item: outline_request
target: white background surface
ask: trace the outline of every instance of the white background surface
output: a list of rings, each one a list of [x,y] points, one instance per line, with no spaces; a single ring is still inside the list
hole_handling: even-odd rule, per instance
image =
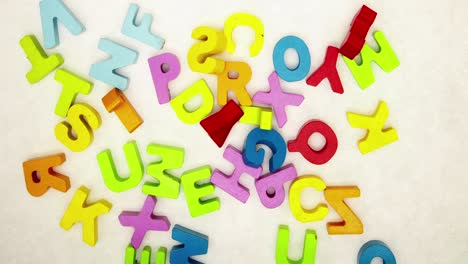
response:
[[[311,165],[298,154],[288,154],[286,162],[293,162],[300,175],[317,174],[329,185],[359,185],[362,197],[346,201],[364,223],[365,234],[357,236],[329,236],[326,231],[326,222],[340,220],[333,209],[323,222],[299,223],[290,212],[287,200],[277,209],[271,210],[263,208],[255,191],[252,179],[247,176],[241,180],[252,190],[249,201],[244,205],[220,190],[215,191],[222,201],[222,210],[194,219],[190,217],[183,192],[177,200],[159,199],[154,213],[168,216],[172,224],[180,224],[209,236],[209,253],[197,259],[207,263],[274,263],[277,229],[280,224],[288,224],[291,232],[290,257],[300,257],[305,229],[315,229],[319,236],[316,263],[356,263],[359,248],[368,240],[379,239],[388,244],[396,256],[398,263],[465,263],[468,256],[467,197],[467,107],[468,91],[464,84],[467,73],[467,32],[465,24],[467,5],[463,0],[372,1],[344,0],[285,1],[247,0],[159,1],[137,0],[142,12],[154,14],[153,32],[167,39],[164,50],[158,51],[122,35],[120,31],[130,0],[65,1],[86,28],[86,33],[74,37],[60,25],[60,46],[47,52],[59,52],[65,59],[64,68],[87,78],[91,65],[107,56],[97,48],[100,37],[106,37],[139,51],[138,63],[120,71],[130,76],[130,86],[125,93],[146,122],[135,132],[129,135],[115,115],[106,112],[100,100],[111,88],[97,80],[90,96],[79,96],[77,101],[91,104],[102,115],[103,125],[96,133],[94,143],[82,153],[72,153],[56,140],[53,131],[60,118],[53,113],[61,88],[52,75],[31,86],[24,77],[30,66],[18,42],[23,35],[34,34],[43,43],[38,0],[2,0],[0,4],[2,32],[2,99],[0,115],[2,125],[1,172],[0,263],[123,263],[124,253],[133,231],[119,224],[117,217],[122,210],[139,210],[145,198],[140,187],[123,193],[111,193],[104,184],[96,160],[97,153],[108,148],[112,151],[119,171],[124,175],[129,172],[122,150],[123,144],[131,140],[137,141],[145,165],[156,159],[146,154],[146,144],[155,143],[184,147],[186,152],[184,167],[173,172],[178,175],[187,170],[207,164],[228,172],[232,166],[221,157],[224,149],[218,149],[199,125],[189,126],[179,121],[169,105],[158,105],[146,59],[166,51],[178,54],[182,67],[181,76],[171,83],[171,94],[176,95],[200,78],[205,78],[214,91],[216,87],[216,77],[191,72],[186,61],[187,51],[194,42],[189,35],[200,24],[222,29],[225,19],[235,12],[247,12],[257,15],[265,24],[265,45],[259,57],[251,58],[247,54],[254,34],[242,27],[234,32],[238,48],[234,55],[222,54],[223,59],[248,61],[254,72],[248,87],[250,94],[268,88],[267,77],[273,71],[272,53],[275,43],[284,35],[297,35],[307,43],[312,57],[311,73],[321,64],[328,45],[339,46],[349,30],[349,23],[362,4],[366,4],[379,13],[371,31],[382,30],[400,59],[401,66],[388,75],[374,66],[376,83],[364,91],[359,88],[343,61],[339,59],[338,67],[345,89],[344,95],[333,94],[325,81],[318,87],[307,86],[304,81],[293,83],[282,82],[284,89],[305,95],[301,108],[288,108],[289,123],[280,131],[286,140],[294,139],[301,125],[311,119],[322,119],[333,128],[339,139],[338,151],[331,161],[321,166]],[[83,185],[91,189],[90,202],[104,197],[113,204],[112,212],[99,218],[99,241],[93,249],[82,242],[80,224],[67,233],[59,227],[59,222],[77,188]],[[349,127],[345,112],[372,113],[380,100],[387,102],[390,112],[388,123],[399,131],[400,140],[363,157],[355,144],[366,132]],[[52,190],[37,199],[26,192],[21,162],[29,159],[61,152],[66,153],[67,161],[57,169],[71,178],[72,188],[65,194]],[[152,232],[147,234],[142,245],[171,248],[175,244],[169,232]],[[240,149],[251,125],[236,125],[227,142]],[[307,190],[303,196],[304,204],[311,206],[324,199],[323,195]],[[375,46],[372,38],[367,39]]]

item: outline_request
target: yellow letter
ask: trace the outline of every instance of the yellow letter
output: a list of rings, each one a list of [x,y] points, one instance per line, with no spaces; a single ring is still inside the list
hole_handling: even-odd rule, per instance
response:
[[[237,13],[230,16],[225,22],[224,27],[224,31],[227,41],[226,49],[231,55],[235,50],[236,46],[232,38],[232,34],[235,28],[239,26],[247,26],[253,29],[255,34],[255,39],[253,43],[250,48],[250,56],[253,57],[257,56],[263,48],[264,40],[264,27],[260,19],[255,16],[249,14],[243,13]]]
[[[327,205],[322,203],[318,205],[313,209],[304,209],[301,204],[300,198],[302,191],[306,188],[311,187],[318,191],[323,191],[326,187],[326,186],[322,179],[316,176],[302,176],[295,179],[292,183],[290,187],[289,194],[289,199],[290,209],[292,213],[297,220],[301,222],[306,222],[319,221],[323,219],[327,216],[329,210]]]
[[[200,79],[191,86],[181,93],[170,102],[171,105],[176,114],[181,121],[187,124],[194,124],[198,123],[211,113],[214,105],[214,98],[212,93],[204,79]],[[202,98],[202,104],[196,110],[190,111],[185,108],[185,104],[195,97],[196,95],[200,95]]]
[[[363,128],[368,129],[367,135],[359,141],[358,146],[362,154],[365,154],[369,152],[377,149],[398,140],[398,135],[396,130],[392,128],[383,129],[386,120],[387,120],[389,113],[387,106],[385,102],[381,101],[374,115],[372,116],[366,116],[353,113],[347,113],[347,117],[349,122],[352,127],[357,128]]]
[[[93,129],[99,128],[101,124],[101,120],[100,116],[94,108],[86,104],[79,103],[72,106],[69,110],[67,115],[69,122],[62,122],[56,125],[55,130],[55,135],[58,140],[72,151],[76,152],[80,152],[86,149],[93,141]],[[72,135],[72,130],[75,130],[76,136]]]
[[[203,41],[193,45],[190,49],[188,53],[188,63],[191,69],[196,72],[207,73],[209,74],[214,73],[221,73],[224,69],[225,63],[223,60],[211,58],[210,56],[221,53],[225,49],[226,45],[226,39],[223,32],[214,29],[206,26],[202,26],[193,30],[192,34],[192,38],[198,40]]]
[[[77,190],[61,220],[60,225],[63,229],[68,230],[75,224],[82,221],[82,238],[84,242],[91,246],[95,245],[98,238],[97,225],[97,217],[104,214],[108,213],[112,207],[112,204],[105,200],[101,200],[97,202],[90,205],[86,205],[86,200],[88,196],[90,191],[86,187],[82,186]]]

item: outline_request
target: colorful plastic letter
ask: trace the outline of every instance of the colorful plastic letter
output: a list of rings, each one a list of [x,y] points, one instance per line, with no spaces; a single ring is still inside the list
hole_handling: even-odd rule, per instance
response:
[[[166,263],[167,249],[164,247],[160,247],[156,253],[156,255],[155,264],[164,264]],[[150,262],[147,263],[150,264]]]
[[[224,51],[226,47],[226,39],[223,32],[206,26],[202,26],[195,28],[192,32],[192,38],[197,40],[201,40],[201,42],[194,44],[190,49],[187,56],[187,61],[192,71],[211,74],[216,74],[220,73],[224,70],[225,64],[224,60],[218,59],[213,58],[210,56],[218,54]]]
[[[105,38],[101,38],[98,47],[101,50],[110,54],[111,57],[102,61],[96,63],[91,66],[89,75],[94,78],[101,81],[106,83],[121,90],[126,90],[129,82],[127,77],[118,73],[117,69],[130,65],[135,63],[138,57],[138,52],[128,48],[110,40]]]
[[[151,230],[154,231],[168,231],[170,227],[170,222],[166,216],[158,216],[153,214],[153,211],[156,205],[157,200],[156,197],[149,195],[146,199],[142,208],[140,212],[136,212],[126,211],[122,212],[119,216],[119,221],[122,226],[132,227],[134,228],[134,232],[131,239],[131,243],[135,249],[139,248],[144,237],[146,233]]]
[[[62,91],[59,99],[56,106],[55,110],[55,114],[61,117],[65,118],[71,105],[73,104],[78,93],[82,94],[87,95],[91,92],[93,85],[92,83],[64,69],[58,69],[55,74],[55,80],[62,84]]]
[[[193,256],[206,254],[208,251],[208,236],[202,234],[176,224],[172,231],[172,238],[177,241],[181,242],[182,244],[174,246],[171,250],[170,255],[170,263],[178,263],[199,264],[203,264],[203,263],[191,258]]]
[[[277,242],[276,247],[276,264],[315,264],[315,259],[317,243],[317,233],[313,230],[307,229],[304,240],[303,254],[301,259],[297,260],[293,260],[289,259],[288,255],[289,241],[289,227],[286,225],[280,225],[278,232]]]
[[[393,253],[386,244],[381,241],[376,240],[372,240],[364,244],[359,251],[358,256],[358,264],[371,264],[374,258],[381,258],[383,264],[396,264],[396,260]]]
[[[302,207],[300,198],[302,191],[306,188],[313,188],[318,191],[323,191],[326,187],[326,186],[322,179],[316,176],[307,175],[305,176],[301,176],[295,179],[292,183],[290,187],[289,194],[289,203],[291,212],[298,221],[303,222],[321,221],[326,217],[329,211],[328,206],[323,203],[318,204],[314,209],[306,209]]]
[[[97,217],[107,213],[111,210],[112,204],[105,200],[100,200],[87,206],[86,201],[90,191],[87,187],[81,186],[76,192],[62,218],[60,222],[60,225],[63,229],[68,230],[74,225],[80,221],[82,224],[82,238],[84,242],[91,246],[95,245],[98,239],[98,234]]]
[[[253,57],[257,56],[263,48],[264,40],[264,28],[263,24],[259,18],[250,14],[242,13],[237,13],[230,16],[225,22],[224,27],[224,31],[226,38],[227,42],[226,49],[230,54],[233,54],[236,48],[236,46],[232,38],[232,34],[235,28],[239,26],[247,26],[253,29],[255,34],[255,39],[253,43],[250,48],[250,56]]]
[[[257,103],[271,105],[273,109],[278,125],[281,128],[286,124],[287,120],[286,110],[286,106],[290,105],[299,106],[305,98],[301,95],[290,93],[283,92],[277,72],[272,72],[268,79],[270,88],[270,92],[258,92],[253,96],[253,101]]]
[[[241,123],[249,124],[253,124],[258,126],[261,128],[259,129],[267,130],[271,130],[272,128],[272,120],[273,114],[271,109],[266,109],[261,107],[251,106],[241,106],[241,108],[244,113],[243,117],[238,121]]]
[[[147,147],[147,153],[151,155],[159,156],[161,160],[150,163],[147,167],[147,173],[154,178],[158,182],[146,182],[142,188],[144,194],[175,199],[178,198],[180,190],[180,179],[165,171],[183,167],[185,150],[183,149],[174,147],[155,144],[149,144]]]
[[[352,22],[350,31],[346,39],[342,45],[340,49],[340,53],[351,60],[355,58],[363,48],[367,34],[375,19],[377,15],[377,13],[365,5],[363,5],[361,9]]]
[[[99,113],[95,109],[88,105],[83,103],[79,103],[73,105],[69,110],[67,116],[68,122],[64,121],[56,125],[55,130],[55,135],[58,140],[73,152],[80,152],[84,150],[92,143],[94,136],[93,131],[99,128],[101,124],[101,119]],[[76,136],[74,136],[72,130],[75,131]]]
[[[206,118],[199,123],[217,145],[219,147],[223,146],[233,126],[240,120],[243,115],[243,111],[234,101],[230,100],[221,110],[214,114]]]
[[[150,264],[151,262],[151,247],[147,246],[145,246],[141,253],[140,262],[137,262],[136,257],[136,249],[132,246],[131,242],[127,247],[125,253],[125,264]],[[157,252],[156,255],[155,260],[155,264],[165,264],[166,262],[167,249],[164,247],[160,247]]]
[[[153,19],[152,15],[148,14],[144,14],[140,24],[136,23],[136,17],[140,7],[136,4],[132,3],[129,8],[123,25],[121,30],[122,34],[146,44],[158,50],[162,49],[165,41],[160,36],[154,35],[151,31],[151,27]]]
[[[102,98],[102,102],[106,109],[109,113],[113,112],[117,115],[121,122],[126,128],[129,133],[131,133],[137,129],[144,121],[136,111],[133,106],[127,98],[122,91],[114,88]]]
[[[225,62],[225,66],[224,71],[218,74],[218,105],[223,106],[226,104],[229,90],[232,90],[236,96],[240,104],[244,106],[252,106],[252,101],[246,89],[247,83],[251,80],[252,72],[250,67],[247,63],[241,62]],[[231,78],[229,74],[233,72],[237,72],[238,76],[235,78]]]
[[[138,263],[136,259],[136,249],[132,246],[131,242],[127,247],[125,253],[125,264],[136,264]],[[142,264],[147,264],[145,263],[139,263]],[[145,248],[146,250],[146,247]]]
[[[306,81],[307,84],[315,87],[319,85],[324,79],[328,79],[330,85],[333,92],[343,94],[344,92],[343,86],[338,72],[336,67],[339,51],[336,47],[328,46],[324,61],[322,65],[311,75],[310,75]]]
[[[179,119],[183,122],[187,124],[194,124],[198,123],[210,114],[213,109],[214,105],[214,98],[212,93],[208,85],[204,79],[200,79],[173,99],[170,103],[172,107]],[[192,111],[185,108],[185,104],[197,96],[200,95],[202,99],[202,104],[196,109]]]
[[[255,181],[255,185],[260,199],[263,205],[267,208],[275,208],[281,205],[285,198],[285,193],[283,185],[287,182],[293,180],[297,177],[297,173],[295,168],[293,165],[289,165],[282,168],[278,171],[274,173],[268,174],[262,177]]]
[[[343,222],[331,222],[327,223],[327,228],[328,234],[332,235],[341,234],[361,234],[364,232],[362,223],[358,217],[349,207],[344,201],[344,198],[356,197],[360,197],[360,191],[359,187],[355,186],[338,186],[336,187],[327,187],[324,192],[326,200],[335,211],[343,218]]]
[[[286,153],[287,151],[285,142],[281,135],[277,131],[273,130],[262,130],[259,128],[255,128],[248,134],[244,148],[243,155],[243,159],[245,164],[252,167],[257,168],[261,166],[265,157],[265,150],[261,148],[257,150],[257,145],[263,144],[270,148],[272,152],[272,156],[269,162],[269,171],[273,173],[277,171],[282,165],[286,157]]]
[[[311,65],[311,59],[309,51],[307,46],[303,40],[295,36],[286,36],[279,40],[276,44],[274,48],[273,55],[273,62],[275,70],[281,79],[290,82],[298,81],[304,79],[308,73]],[[288,68],[284,60],[285,51],[289,49],[294,49],[298,56],[298,64],[296,68],[292,69]]]
[[[140,264],[145,263],[150,263],[151,261],[151,247],[147,246],[145,246],[142,251],[140,259]]]
[[[356,62],[345,57],[343,57],[344,60],[357,82],[361,89],[365,89],[375,82],[375,80],[371,65],[373,61],[383,70],[388,73],[392,71],[400,65],[400,63],[395,53],[384,35],[381,31],[376,31],[374,34],[374,38],[377,43],[379,47],[379,52],[375,52],[368,44],[365,44],[361,52],[361,58],[362,62],[359,66],[357,62]]]
[[[262,172],[262,168],[253,168],[246,165],[243,161],[242,155],[237,149],[232,146],[228,146],[225,150],[223,156],[226,160],[230,161],[233,165],[234,169],[233,173],[229,176],[220,171],[216,169],[215,170],[211,178],[211,182],[235,198],[243,203],[247,201],[250,195],[248,188],[247,188],[239,182],[240,176],[245,173],[251,175],[255,180],[259,178]]]
[[[180,63],[176,55],[172,53],[165,53],[155,56],[148,59],[148,63],[156,93],[160,104],[165,104],[171,101],[171,97],[168,85],[169,81],[176,79],[180,73]],[[169,67],[165,70],[164,66]]]
[[[67,192],[70,187],[70,182],[69,177],[59,173],[55,171],[53,167],[61,165],[66,159],[65,154],[63,153],[53,155],[44,157],[37,158],[23,162],[23,170],[25,179],[26,187],[28,191],[32,196],[39,197],[43,195],[47,192],[50,187],[62,192]]]
[[[352,127],[357,128],[363,128],[368,130],[367,135],[359,141],[358,146],[361,153],[365,154],[382,147],[386,145],[394,142],[398,140],[398,135],[397,131],[393,128],[388,128],[384,129],[385,123],[389,115],[389,111],[385,101],[380,101],[376,111],[373,116],[367,116],[348,112],[347,115],[348,121]]]
[[[204,181],[209,180],[212,174],[211,167],[209,166],[204,166],[199,168],[191,170],[183,173],[181,177],[181,181],[182,185],[186,198],[189,210],[192,217],[195,217],[207,214],[216,211],[220,209],[220,202],[218,197],[212,198],[207,198],[207,196],[214,194],[215,188],[213,184],[209,181],[205,183],[198,183],[201,181],[206,182]]]
[[[288,150],[291,152],[300,152],[305,159],[312,163],[317,165],[321,165],[326,163],[333,157],[337,150],[338,146],[338,140],[332,128],[325,123],[319,120],[311,120],[302,127],[296,139],[288,142]],[[308,142],[309,138],[315,133],[319,133],[325,137],[326,143],[321,150],[315,150],[311,148]]]
[[[45,48],[50,49],[55,47],[60,44],[59,34],[58,29],[58,20],[74,35],[78,35],[86,30],[85,28],[80,22],[61,0],[41,0],[39,4],[40,8],[40,11]]]
[[[26,75],[27,80],[31,84],[37,83],[54,70],[60,66],[64,63],[63,57],[59,54],[53,54],[49,56],[47,55],[34,35],[27,35],[20,40],[20,44],[23,50],[31,64],[32,68]]]
[[[119,176],[114,163],[111,151],[107,150],[100,152],[97,156],[98,163],[103,177],[104,182],[109,189],[114,192],[121,192],[126,191],[135,187],[140,183],[143,177],[144,172],[144,168],[137,145],[135,141],[127,142],[123,147],[123,151],[124,151],[128,166],[131,174],[127,177],[123,177]]]

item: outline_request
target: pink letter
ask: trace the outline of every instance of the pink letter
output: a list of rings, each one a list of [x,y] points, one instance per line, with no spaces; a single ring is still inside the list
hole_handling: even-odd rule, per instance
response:
[[[255,184],[258,194],[263,205],[267,208],[275,208],[279,206],[283,203],[285,197],[285,193],[284,189],[283,184],[289,181],[293,180],[297,177],[297,173],[295,168],[292,164],[284,167],[278,171],[274,173],[263,176],[260,179],[256,180]]]
[[[248,166],[243,162],[243,158],[241,153],[235,148],[229,145],[224,152],[223,157],[234,165],[234,170],[232,175],[228,176],[222,172],[216,169],[213,174],[211,178],[211,182],[229,194],[243,203],[247,201],[250,195],[249,190],[239,182],[240,176],[244,173],[246,173],[257,179],[259,178],[262,172],[262,167],[257,168],[253,168]]]
[[[140,245],[147,231],[151,230],[160,231],[168,231],[170,227],[170,223],[166,216],[159,216],[153,215],[153,211],[155,207],[156,203],[156,197],[152,196],[147,196],[143,207],[140,212],[122,212],[119,216],[119,220],[122,226],[130,226],[134,227],[134,232],[131,241],[132,244],[135,249],[139,248]]]
[[[171,98],[168,86],[169,81],[173,80],[177,78],[180,72],[180,64],[178,59],[175,54],[169,53],[165,53],[160,55],[155,56],[148,59],[148,62],[152,77],[154,85],[158,98],[159,104],[165,104],[169,102]],[[168,69],[164,69],[167,65]]]
[[[283,92],[281,87],[279,78],[276,72],[270,74],[268,79],[270,88],[270,92],[258,92],[253,96],[253,101],[258,103],[271,105],[274,111],[275,116],[279,127],[282,128],[287,121],[287,115],[286,117],[285,106],[290,105],[299,106],[303,102],[304,98],[302,95],[295,94]]]

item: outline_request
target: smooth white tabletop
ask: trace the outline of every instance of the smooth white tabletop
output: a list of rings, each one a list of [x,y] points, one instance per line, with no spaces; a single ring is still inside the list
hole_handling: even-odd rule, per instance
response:
[[[468,7],[467,1],[414,0],[410,1],[307,0],[271,1],[262,0],[138,1],[117,0],[83,1],[64,1],[86,27],[84,34],[74,36],[60,25],[60,45],[47,53],[58,52],[65,58],[65,69],[92,80],[88,74],[92,64],[108,56],[97,48],[100,37],[106,37],[140,52],[137,63],[120,70],[131,79],[126,95],[145,121],[132,135],[128,133],[115,115],[106,112],[100,100],[111,88],[97,80],[90,96],[78,96],[77,101],[89,103],[100,113],[103,123],[90,147],[81,153],[72,153],[54,137],[54,126],[63,120],[53,113],[61,88],[51,74],[37,84],[30,85],[24,76],[31,67],[18,42],[24,35],[33,34],[43,43],[38,0],[4,0],[0,2],[2,33],[2,99],[0,115],[3,130],[0,168],[2,173],[0,209],[0,263],[123,263],[125,249],[134,230],[119,225],[117,217],[124,210],[139,210],[145,198],[139,187],[123,193],[113,193],[104,185],[96,158],[99,152],[110,148],[119,171],[125,176],[129,171],[121,148],[127,141],[136,140],[145,165],[156,159],[145,152],[149,142],[186,148],[184,168],[172,171],[175,175],[206,164],[229,173],[231,166],[222,156],[224,148],[218,148],[199,125],[184,125],[168,105],[158,105],[146,59],[164,52],[173,52],[180,58],[182,70],[180,76],[170,84],[173,97],[202,77],[216,90],[216,76],[191,72],[185,58],[192,44],[191,31],[200,24],[222,29],[225,19],[236,12],[247,12],[258,16],[265,25],[265,45],[259,56],[251,58],[247,55],[254,34],[246,28],[237,29],[234,35],[238,47],[234,55],[223,53],[220,58],[245,61],[251,65],[253,75],[248,87],[250,95],[268,88],[267,78],[273,70],[272,53],[274,45],[282,36],[295,35],[306,41],[312,57],[311,73],[322,63],[328,45],[340,46],[348,31],[350,22],[364,3],[379,13],[370,31],[382,30],[400,59],[401,66],[388,75],[374,65],[376,82],[366,90],[360,89],[341,58],[337,66],[346,92],[341,95],[332,93],[326,81],[316,87],[307,86],[304,81],[282,84],[285,90],[305,95],[302,107],[288,107],[289,122],[280,132],[286,140],[293,140],[305,121],[320,118],[333,128],[338,137],[339,145],[336,155],[326,165],[312,165],[296,153],[288,153],[286,163],[294,163],[300,175],[319,175],[329,186],[358,185],[362,197],[346,201],[363,222],[365,231],[364,235],[327,235],[326,222],[340,220],[333,209],[322,222],[300,223],[291,214],[287,200],[278,208],[271,210],[261,206],[252,178],[245,176],[241,181],[251,189],[250,199],[244,205],[221,190],[215,190],[223,203],[220,211],[197,218],[190,218],[183,192],[177,200],[159,198],[155,213],[168,216],[172,225],[179,224],[209,236],[209,252],[197,259],[206,263],[274,263],[277,230],[280,224],[288,224],[291,232],[290,257],[301,256],[305,229],[315,229],[318,235],[316,263],[355,264],[359,249],[368,240],[377,239],[389,244],[399,263],[465,263],[468,256],[467,193],[468,145],[465,139],[468,131],[466,78],[468,71],[466,12]],[[99,241],[93,249],[81,240],[81,226],[77,225],[67,232],[58,225],[76,189],[83,185],[91,189],[90,202],[105,198],[113,204],[112,212],[99,218]],[[31,197],[25,189],[22,162],[32,158],[65,152],[68,161],[56,169],[71,178],[72,187],[66,194],[51,190],[40,198]],[[356,144],[366,131],[351,128],[346,118],[347,111],[371,114],[381,99],[387,103],[391,115],[386,123],[397,130],[400,138],[397,142],[366,155],[360,154]],[[154,15],[153,31],[166,39],[164,50],[156,50],[119,33],[130,2],[139,4],[140,12]],[[151,232],[146,235],[143,245],[151,245],[154,251],[161,245],[169,249],[176,244],[169,232]],[[239,124],[233,130],[226,143],[241,149],[246,136],[253,126]],[[305,205],[312,206],[324,199],[323,194],[308,190],[302,196]],[[375,47],[374,39],[368,36],[368,41]]]

